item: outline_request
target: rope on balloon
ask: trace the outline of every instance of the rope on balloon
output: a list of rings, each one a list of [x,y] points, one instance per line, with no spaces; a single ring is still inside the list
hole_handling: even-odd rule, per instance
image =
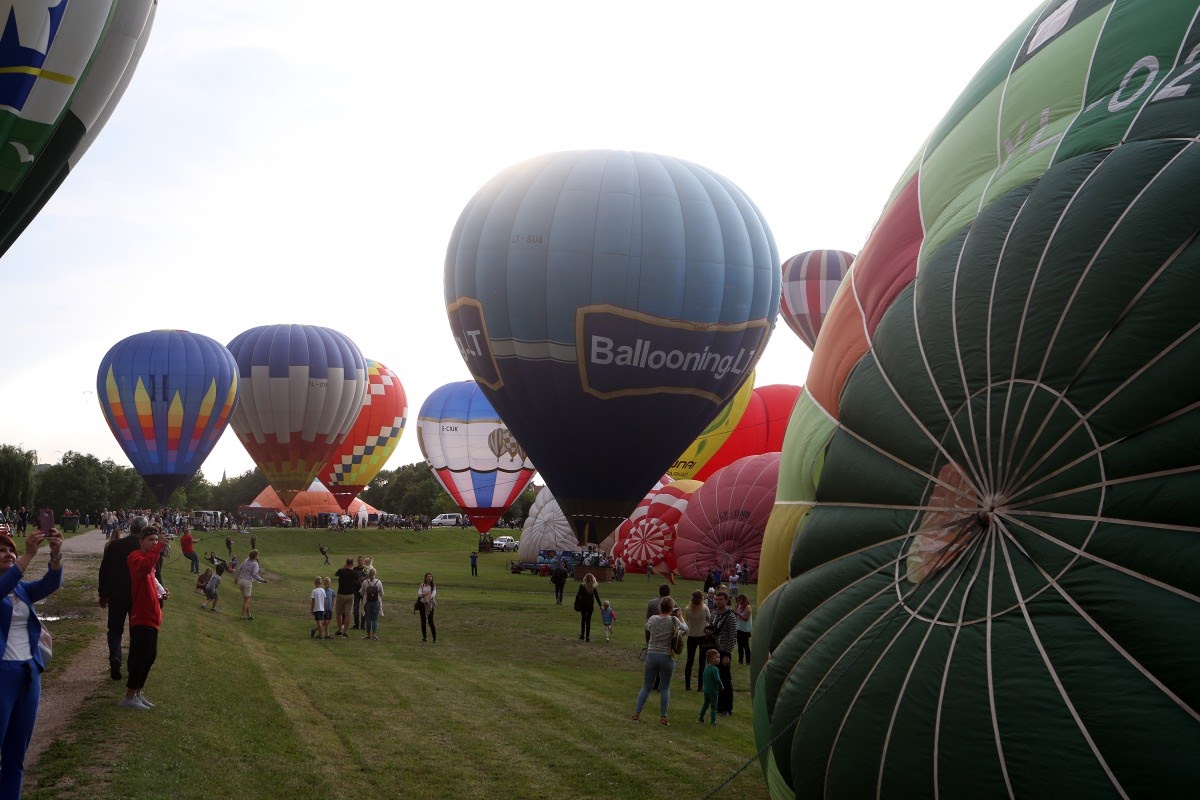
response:
[[[871,644],[887,629],[905,606],[905,601],[921,587],[918,583],[878,621],[875,632],[858,649],[858,653],[846,662],[842,669],[816,691],[800,712],[759,750],[701,799],[712,800],[739,775],[758,761],[779,739],[794,731],[801,719],[827,694],[870,648]],[[944,566],[942,562],[959,554],[955,545],[974,528],[980,527],[986,531],[990,525],[980,514],[972,514],[961,526],[948,546],[943,549],[930,574],[937,572]],[[964,566],[969,559],[961,559]]]

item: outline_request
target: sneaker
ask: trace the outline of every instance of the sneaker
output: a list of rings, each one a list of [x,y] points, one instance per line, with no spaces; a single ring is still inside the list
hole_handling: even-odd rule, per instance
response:
[[[310,638],[314,638],[316,634],[316,629],[314,628],[310,628]]]
[[[120,707],[144,711],[149,709],[149,707],[139,702],[136,696],[130,697],[126,696],[122,697],[118,704]]]
[[[112,680],[117,681],[122,680],[121,667],[121,660],[110,660],[110,676]]]
[[[200,607],[202,610],[207,608],[207,604],[206,603],[202,603]]]
[[[141,692],[135,694],[134,698],[144,705],[149,708],[154,708],[156,704],[149,701]]]

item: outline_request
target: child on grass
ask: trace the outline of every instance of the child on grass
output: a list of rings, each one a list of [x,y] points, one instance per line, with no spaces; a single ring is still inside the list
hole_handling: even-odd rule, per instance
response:
[[[332,638],[329,634],[329,623],[333,617],[333,609],[335,596],[335,592],[332,586],[332,582],[330,576],[323,577],[323,586],[326,596],[326,600],[324,614],[324,618],[325,625],[324,630],[326,639]]]
[[[703,724],[706,710],[710,710],[711,724],[716,725],[718,696],[721,685],[721,679],[718,664],[720,656],[716,649],[708,649],[706,653],[706,665],[704,669],[701,683],[703,688],[704,697],[698,721]]]
[[[225,570],[224,564],[217,564],[214,573],[205,588],[205,602],[201,604],[201,609],[206,608],[211,602],[211,611],[216,612],[218,600],[218,588],[221,581],[221,577]]]
[[[616,621],[616,615],[609,601],[606,600],[602,602],[601,611],[601,616],[605,631],[606,641],[611,641],[613,623]]]
[[[310,610],[315,624],[310,630],[310,638],[316,637],[324,639],[326,635],[325,607],[326,596],[321,577],[314,577],[314,588],[310,595]]]

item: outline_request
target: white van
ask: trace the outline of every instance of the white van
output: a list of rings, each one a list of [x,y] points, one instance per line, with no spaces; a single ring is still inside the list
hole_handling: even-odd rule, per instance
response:
[[[433,527],[457,527],[464,523],[466,519],[465,515],[458,513],[446,513],[437,515],[429,524]]]

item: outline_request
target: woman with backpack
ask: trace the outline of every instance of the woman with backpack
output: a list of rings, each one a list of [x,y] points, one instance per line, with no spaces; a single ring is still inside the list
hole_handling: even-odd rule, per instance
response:
[[[364,580],[360,587],[363,598],[363,626],[366,632],[364,639],[378,640],[378,622],[382,612],[383,586],[376,576],[376,568],[370,567],[366,571]]]

